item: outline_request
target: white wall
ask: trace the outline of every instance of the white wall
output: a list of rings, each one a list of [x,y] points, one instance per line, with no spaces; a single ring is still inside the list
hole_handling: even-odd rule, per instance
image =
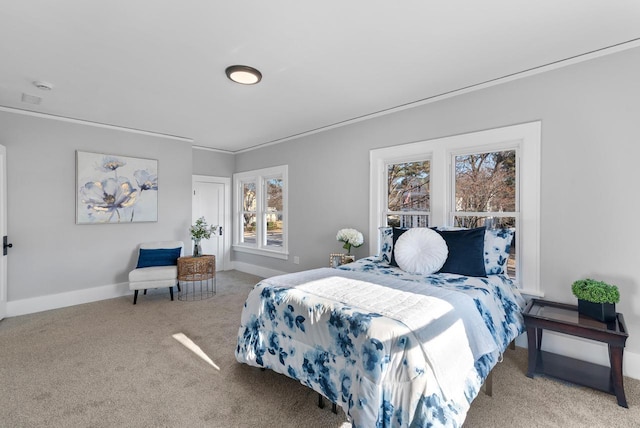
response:
[[[8,316],[128,293],[128,272],[135,266],[137,246],[140,242],[158,240],[189,240],[188,228],[191,220],[191,179],[192,157],[191,144],[175,140],[7,112],[0,112],[0,144],[7,147],[8,195],[8,233],[13,246],[8,257]],[[159,173],[158,222],[150,223],[84,225],[75,225],[75,150],[157,159]]]
[[[202,175],[220,177],[232,177],[235,170],[235,154],[196,148],[193,149],[192,168],[192,173],[195,175]]]
[[[235,253],[235,260],[279,271],[291,271],[327,265],[329,253],[342,250],[334,235],[339,227],[355,227],[364,233],[368,232],[369,149],[390,146],[542,119],[541,204],[541,286],[546,298],[575,304],[570,288],[571,283],[578,278],[591,277],[617,284],[623,298],[617,309],[624,313],[630,334],[625,352],[625,372],[640,379],[640,272],[637,268],[639,255],[640,229],[636,225],[640,202],[637,196],[640,123],[640,47],[486,89],[257,150],[236,155],[237,172],[289,163],[290,190],[289,225],[291,254],[301,257],[301,265],[264,257]],[[595,359],[606,362],[606,351],[598,350]],[[356,254],[363,257],[362,248]]]

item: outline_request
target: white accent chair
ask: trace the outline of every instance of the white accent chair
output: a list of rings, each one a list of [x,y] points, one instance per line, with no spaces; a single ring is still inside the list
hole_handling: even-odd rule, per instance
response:
[[[154,242],[141,243],[139,247],[137,268],[129,273],[129,286],[130,290],[134,290],[134,297],[133,304],[136,304],[139,290],[144,290],[145,295],[147,289],[158,288],[169,288],[171,299],[173,302],[173,286],[177,285],[179,292],[180,288],[177,278],[177,258],[183,255],[184,245],[182,241],[158,241]]]

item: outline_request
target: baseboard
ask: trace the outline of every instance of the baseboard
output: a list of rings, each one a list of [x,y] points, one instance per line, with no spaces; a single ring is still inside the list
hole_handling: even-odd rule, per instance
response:
[[[543,334],[542,350],[551,352],[605,366],[609,366],[608,352],[607,345],[602,343],[545,330]],[[640,353],[632,352],[625,350],[623,357],[623,374],[628,377],[640,380]],[[527,335],[525,333],[516,340],[516,344],[527,349]]]
[[[124,283],[107,285],[55,294],[11,301],[7,301],[7,317],[18,316],[55,309],[102,300],[128,295],[133,293],[129,290],[128,281]]]
[[[640,353],[625,351],[623,359],[623,373],[624,375],[635,379],[640,380]]]
[[[259,266],[243,262],[233,261],[232,263],[233,269],[246,273],[247,273],[265,278],[284,274],[289,273]]]
[[[107,285],[55,294],[11,301],[6,302],[6,316],[10,317],[23,315],[61,308],[86,303],[134,294],[128,287],[128,282],[116,284]],[[279,275],[287,273],[243,262],[231,262],[232,268],[244,272],[265,278]]]

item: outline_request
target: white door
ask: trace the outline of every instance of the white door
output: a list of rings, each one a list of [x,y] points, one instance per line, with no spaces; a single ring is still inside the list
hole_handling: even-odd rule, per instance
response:
[[[210,239],[201,241],[202,250],[203,254],[210,254],[216,256],[216,270],[224,270],[230,264],[230,242],[227,238],[227,233],[230,226],[230,193],[230,178],[202,176],[193,176],[192,222],[203,216],[208,224],[215,227]]]
[[[6,171],[6,148],[0,145],[0,236],[2,236],[4,240],[7,234],[7,209],[6,196],[7,192]],[[7,248],[5,246],[7,242],[3,242],[3,253],[0,253],[1,258],[0,265],[0,319],[3,319],[6,315],[7,289],[7,256],[3,254]]]

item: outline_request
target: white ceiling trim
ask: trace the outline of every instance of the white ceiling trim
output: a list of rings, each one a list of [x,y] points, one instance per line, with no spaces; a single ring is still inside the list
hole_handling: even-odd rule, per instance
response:
[[[607,47],[561,60],[551,63],[501,77],[420,100],[340,122],[257,145],[253,146],[233,152],[235,154],[242,153],[277,144],[326,131],[348,125],[418,107],[468,93],[539,74],[608,55],[634,48],[640,47],[640,39],[635,39]]]
[[[234,154],[235,152],[228,150],[214,148],[196,145],[192,145],[192,149],[197,150],[201,150],[229,154]]]
[[[184,142],[193,143],[193,139],[185,137],[178,136],[139,129],[126,127],[78,119],[62,116],[26,110],[3,106],[0,106],[0,111],[3,111],[11,113],[32,116],[47,119],[60,121],[89,126],[94,127],[110,129],[125,132],[170,139]]]

